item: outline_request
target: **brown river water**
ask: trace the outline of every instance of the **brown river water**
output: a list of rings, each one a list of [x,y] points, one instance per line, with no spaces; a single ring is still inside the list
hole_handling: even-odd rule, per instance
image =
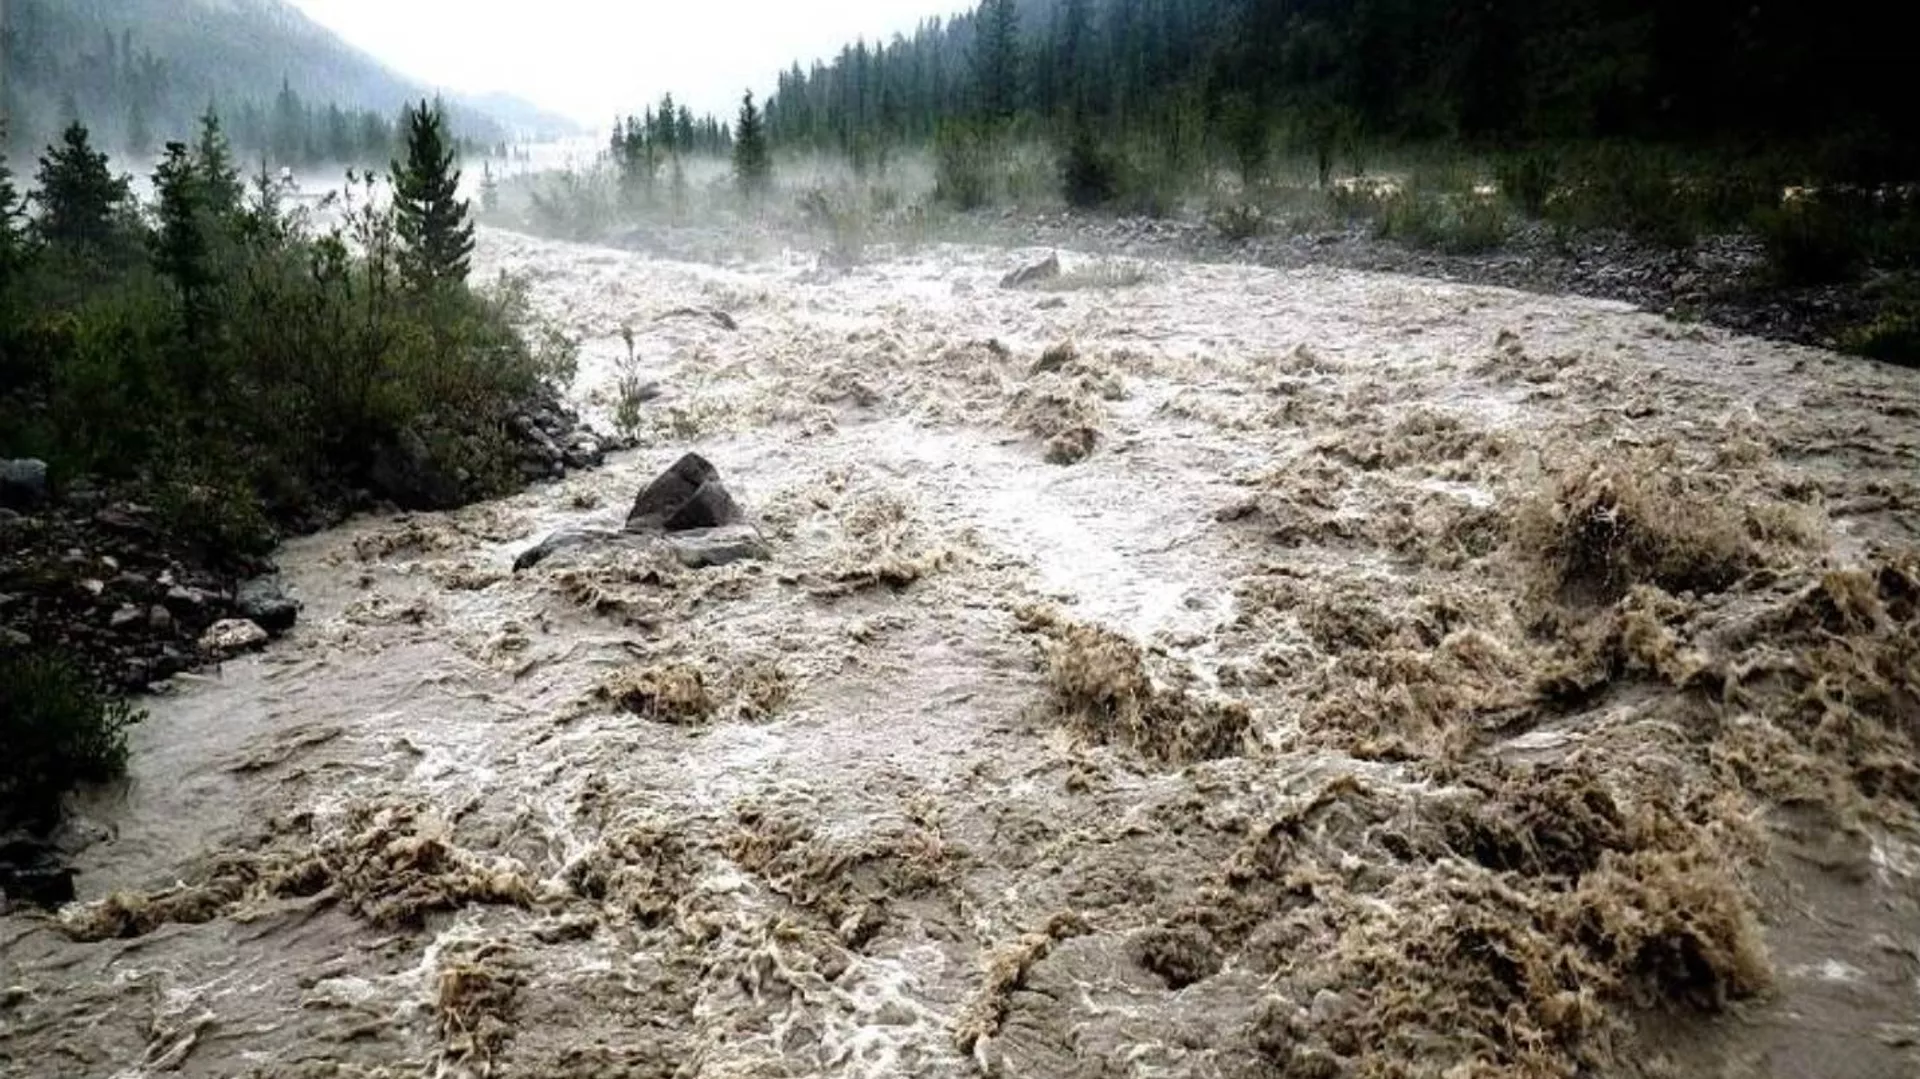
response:
[[[1920,774],[1913,552],[1920,543],[1920,374],[1669,322],[1619,305],[1368,274],[1151,264],[1138,282],[1065,254],[1069,279],[1050,290],[999,289],[1022,253],[953,246],[890,252],[834,277],[799,255],[721,269],[487,231],[478,268],[527,274],[539,309],[586,342],[576,396],[603,423],[623,369],[660,382],[640,443],[601,470],[459,512],[366,519],[288,544],[280,559],[304,620],[268,652],[175,680],[135,733],[131,779],[77,806],[101,838],[81,856],[78,905],[0,917],[0,1072],[9,1077],[282,1076],[1920,1076]],[[636,490],[688,448],[711,459],[767,537],[771,559],[692,571],[642,543],[578,552],[514,575],[513,556],[560,526],[617,526]],[[1606,485],[1600,520],[1662,532],[1731,527],[1740,574],[1662,567],[1664,589],[1540,592],[1547,541],[1523,524]],[[739,326],[662,314],[687,307],[728,311]],[[1078,354],[1042,372],[1041,351],[1071,339]]]

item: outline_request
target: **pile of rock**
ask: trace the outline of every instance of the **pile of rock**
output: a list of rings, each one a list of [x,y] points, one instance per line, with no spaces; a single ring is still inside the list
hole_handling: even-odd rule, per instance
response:
[[[7,504],[0,518],[0,649],[57,648],[87,666],[107,684],[135,690],[206,661],[254,647],[295,625],[300,609],[271,574],[272,564],[259,560],[224,570],[209,568],[167,537],[151,509],[134,502],[111,501],[84,491],[56,500],[41,482],[30,500],[16,478],[33,472],[16,462],[0,462]]]
[[[578,413],[564,405],[557,396],[548,395],[511,416],[508,421],[508,429],[520,444],[519,468],[524,479],[533,480],[563,477],[568,470],[581,470],[601,466],[612,442],[582,423]]]

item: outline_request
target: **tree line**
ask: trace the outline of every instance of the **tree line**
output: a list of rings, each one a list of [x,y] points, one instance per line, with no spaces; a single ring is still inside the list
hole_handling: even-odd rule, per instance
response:
[[[890,145],[924,143],[952,121],[1019,121],[1058,134],[1085,124],[1103,136],[1143,132],[1172,151],[1225,152],[1254,168],[1283,144],[1326,154],[1350,140],[1460,140],[1491,145],[1582,139],[1670,140],[1753,154],[1786,144],[1823,149],[1820,168],[1865,177],[1910,177],[1920,150],[1920,117],[1895,61],[1896,35],[1874,33],[1862,0],[1662,3],[1644,0],[1031,0],[983,0],[972,12],[926,23],[883,44],[852,43],[833,58],[781,73],[766,109],[770,138],[781,147],[843,151],[859,164]]]

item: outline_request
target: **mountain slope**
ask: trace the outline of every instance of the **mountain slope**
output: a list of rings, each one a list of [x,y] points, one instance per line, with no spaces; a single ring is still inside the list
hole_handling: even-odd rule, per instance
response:
[[[74,115],[110,136],[138,144],[149,127],[157,137],[175,136],[210,99],[230,114],[245,103],[269,104],[284,86],[309,107],[393,114],[404,102],[432,91],[386,67],[282,0],[14,0],[4,6],[6,102],[17,126],[39,133]],[[488,110],[456,100],[449,102],[458,128],[466,137],[491,141],[537,128],[550,129],[565,123],[522,102],[496,98],[493,105],[512,116],[496,119]]]

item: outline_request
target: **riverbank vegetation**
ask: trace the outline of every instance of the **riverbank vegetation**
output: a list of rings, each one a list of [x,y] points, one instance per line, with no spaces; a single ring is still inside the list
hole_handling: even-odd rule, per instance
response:
[[[204,116],[197,140],[168,143],[144,202],[77,122],[41,155],[29,181],[0,166],[0,459],[44,462],[44,481],[15,493],[0,527],[12,533],[0,591],[19,598],[78,584],[28,556],[39,517],[123,504],[165,545],[214,570],[255,567],[283,532],[314,527],[377,499],[420,508],[450,506],[508,491],[526,479],[515,418],[571,375],[571,350],[562,338],[531,332],[525,292],[510,281],[479,289],[468,281],[473,236],[444,115],[423,101],[407,112],[407,153],[387,178],[352,174],[345,192],[313,209],[292,208],[271,175],[243,181],[217,115]],[[125,722],[125,715],[73,686],[32,707],[10,694],[0,721],[0,745],[93,746]],[[46,645],[10,629],[1,645],[11,666],[63,687],[90,664],[41,654]],[[70,768],[34,765],[37,774],[82,777],[113,768],[119,754],[87,750]],[[0,808],[43,820],[41,798],[57,784],[8,782],[4,790],[29,804]]]

